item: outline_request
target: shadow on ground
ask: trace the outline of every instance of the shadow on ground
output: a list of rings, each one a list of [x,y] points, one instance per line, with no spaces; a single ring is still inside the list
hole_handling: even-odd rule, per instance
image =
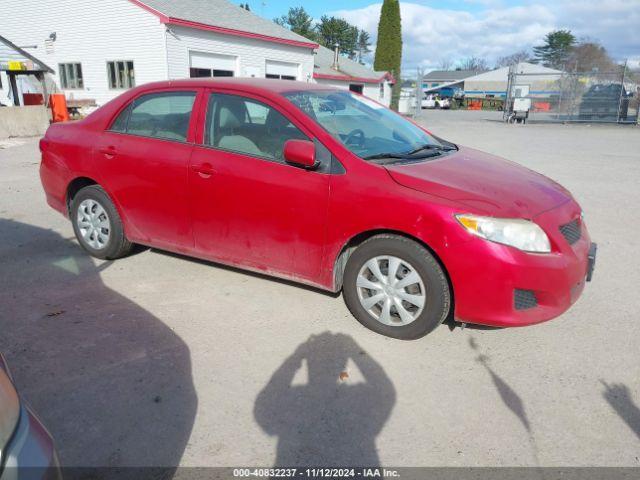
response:
[[[603,396],[613,409],[635,434],[640,440],[640,410],[633,400],[631,394],[629,387],[623,384],[616,384],[610,385],[603,381],[601,382],[605,388]]]
[[[348,335],[325,333],[311,337],[297,348],[276,371],[255,400],[254,413],[257,422],[267,434],[279,437],[275,466],[379,466],[379,459],[376,448],[375,439],[389,417],[395,403],[395,388],[381,366]],[[354,377],[354,373],[347,364],[356,365],[362,378]],[[304,369],[308,374],[298,382],[293,381],[300,376],[304,377]]]
[[[187,345],[160,320],[128,298],[106,286],[101,280],[100,271],[113,266],[105,261],[98,267],[76,244],[52,231],[0,218],[0,349],[6,355],[21,394],[34,408],[55,437],[63,465],[76,467],[115,466],[178,466],[186,446],[195,420],[197,398],[192,379],[190,353]],[[105,476],[120,477],[117,471],[106,471]]]

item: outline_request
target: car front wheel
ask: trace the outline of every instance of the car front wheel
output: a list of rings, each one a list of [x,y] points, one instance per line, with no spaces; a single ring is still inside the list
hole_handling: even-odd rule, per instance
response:
[[[413,240],[397,235],[384,234],[374,236],[362,243],[354,252],[348,260],[343,279],[343,296],[347,306],[356,319],[366,327],[376,332],[390,337],[407,340],[419,338],[431,332],[447,318],[451,307],[451,294],[448,280],[440,264],[428,250]]]
[[[134,245],[125,238],[121,220],[115,207],[104,190],[99,185],[92,185],[83,188],[76,194],[72,201],[70,211],[70,218],[72,222],[75,234],[80,244],[88,253],[97,258],[110,260],[119,258],[128,255]]]

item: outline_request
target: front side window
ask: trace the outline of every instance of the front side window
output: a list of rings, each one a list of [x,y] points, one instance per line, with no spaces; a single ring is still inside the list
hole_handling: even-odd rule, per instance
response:
[[[427,146],[438,148],[445,148],[439,141],[414,124],[388,109],[362,96],[339,90],[328,90],[324,91],[302,91],[285,93],[284,96],[354,153],[364,159],[389,155],[408,155]]]
[[[208,104],[206,120],[204,144],[210,146],[221,149],[279,161],[283,161],[283,151],[286,141],[292,139],[308,139],[305,135],[277,110],[261,102],[247,98],[233,95],[211,94]]]
[[[58,69],[61,88],[64,89],[80,89],[84,88],[83,81],[83,77],[81,65],[80,63],[66,63],[58,65]]]
[[[109,87],[111,89],[126,89],[135,87],[135,78],[134,61],[109,61],[107,64],[107,71]]]
[[[196,96],[196,92],[163,92],[144,95],[138,98],[130,105],[122,111],[112,124],[109,130],[117,132],[147,137],[180,141],[186,141],[192,109]]]

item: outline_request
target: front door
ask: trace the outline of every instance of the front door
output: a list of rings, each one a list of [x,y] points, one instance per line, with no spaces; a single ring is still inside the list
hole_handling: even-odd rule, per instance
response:
[[[122,111],[107,131],[103,133],[95,150],[94,156],[102,183],[120,207],[125,217],[128,234],[132,240],[159,246],[191,248],[193,244],[188,198],[188,176],[189,160],[193,147],[191,142],[194,134],[190,125],[191,115],[197,91],[163,91],[140,96]]]
[[[308,139],[305,134],[273,106],[257,99],[242,96],[211,93],[206,108],[203,145],[195,147],[191,158],[190,187],[194,234],[197,250],[206,256],[270,273],[278,273],[312,282],[318,277],[322,259],[329,190],[329,174],[305,170],[285,163],[282,154],[284,143],[289,139]]]

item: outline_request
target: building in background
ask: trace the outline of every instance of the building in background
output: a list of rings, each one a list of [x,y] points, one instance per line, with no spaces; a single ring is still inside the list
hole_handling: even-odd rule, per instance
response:
[[[81,0],[4,0],[3,8],[15,17],[29,20],[20,22],[3,22],[2,34],[18,45],[30,45],[41,60],[52,67],[57,85],[69,100],[90,99],[101,105],[129,88],[147,82],[181,78],[229,76],[284,79],[288,80],[332,82],[339,87],[357,89],[360,85],[364,94],[383,102],[388,95],[381,79],[384,75],[340,57],[340,71],[334,71],[322,61],[326,55],[317,44],[291,31],[225,0],[103,0],[96,2]],[[329,80],[328,74],[339,78]]]
[[[484,70],[435,70],[426,74],[423,78],[423,89],[427,89],[441,86],[445,84],[449,84],[453,82],[457,82],[484,72]]]
[[[321,46],[317,49],[314,65],[314,79],[317,83],[347,89],[374,99],[389,107],[391,98],[391,86],[395,80],[388,72],[376,72],[359,63],[339,55],[335,52]]]
[[[459,88],[463,90],[466,98],[506,98],[509,78],[509,67],[501,68],[464,77],[457,75],[455,79],[433,86],[423,88],[426,93],[435,92],[443,88]],[[561,71],[545,67],[541,65],[522,62],[513,67],[515,73],[527,75],[528,81],[526,85],[514,85],[514,88],[522,88],[523,96],[528,95],[543,97],[551,96],[558,93],[557,79]],[[445,78],[444,72],[438,72],[434,77]],[[469,71],[452,71],[451,74]],[[424,76],[430,78],[432,72]]]

